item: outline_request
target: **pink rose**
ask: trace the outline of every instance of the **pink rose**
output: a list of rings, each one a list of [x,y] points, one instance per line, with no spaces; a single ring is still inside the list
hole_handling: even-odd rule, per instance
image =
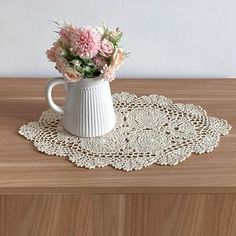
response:
[[[101,43],[100,52],[100,54],[106,57],[112,56],[110,55],[112,54],[114,50],[114,46],[111,41],[107,40],[109,39],[104,38]]]
[[[81,74],[72,68],[69,67],[65,68],[65,69],[63,74],[65,78],[69,81],[74,82],[80,80],[82,78]]]

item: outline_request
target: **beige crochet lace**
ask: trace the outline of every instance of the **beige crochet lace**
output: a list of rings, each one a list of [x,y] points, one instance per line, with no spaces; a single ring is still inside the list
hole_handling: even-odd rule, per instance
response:
[[[31,122],[20,127],[19,134],[32,141],[37,150],[45,153],[49,155],[54,155],[64,157],[68,157],[75,165],[88,168],[103,167],[109,165],[126,171],[139,170],[152,164],[167,165],[175,165],[179,162],[183,161],[193,153],[199,153],[210,152],[217,146],[220,139],[220,135],[227,135],[231,127],[226,120],[208,116],[205,110],[198,106],[191,104],[174,103],[169,99],[163,96],[153,95],[138,97],[135,95],[124,92],[113,94],[113,101],[117,116],[117,122],[114,130],[104,136],[93,138],[80,138],[72,135],[63,129],[61,122],[62,116],[50,110],[43,112],[38,122]]]

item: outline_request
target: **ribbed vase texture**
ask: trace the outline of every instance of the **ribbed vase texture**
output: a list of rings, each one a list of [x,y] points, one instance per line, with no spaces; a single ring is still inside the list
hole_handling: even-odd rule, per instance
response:
[[[82,79],[76,82],[66,82],[66,96],[65,105],[63,111],[63,125],[66,130],[71,133],[77,136],[82,137],[92,137],[101,136],[111,131],[115,127],[116,119],[112,99],[109,82],[100,78],[100,77],[89,79]],[[50,96],[49,99],[49,105],[53,108],[50,104]]]
[[[91,137],[100,136],[105,134],[112,130],[115,124],[115,115],[113,107],[111,94],[109,82],[99,79],[84,79],[80,81],[75,85],[71,82],[68,86],[67,96],[65,106],[63,121],[64,128],[71,133],[81,137]]]

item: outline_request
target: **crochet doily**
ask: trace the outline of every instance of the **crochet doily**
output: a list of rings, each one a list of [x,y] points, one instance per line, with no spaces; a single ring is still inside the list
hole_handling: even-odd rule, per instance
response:
[[[38,122],[31,122],[20,127],[19,134],[32,141],[37,150],[45,153],[49,155],[54,155],[64,157],[68,157],[70,161],[81,167],[92,168],[110,165],[118,169],[122,169],[126,171],[139,170],[152,164],[167,165],[175,165],[179,162],[183,161],[193,153],[199,153],[210,152],[217,146],[220,139],[220,135],[227,135],[231,127],[226,120],[208,116],[205,110],[198,106],[191,104],[174,103],[169,99],[163,96],[153,95],[137,97],[136,95],[124,92],[113,94],[113,102],[117,117],[116,126],[111,132],[101,137],[89,138],[80,138],[72,135],[63,129],[62,124],[62,116],[50,110],[43,112]]]

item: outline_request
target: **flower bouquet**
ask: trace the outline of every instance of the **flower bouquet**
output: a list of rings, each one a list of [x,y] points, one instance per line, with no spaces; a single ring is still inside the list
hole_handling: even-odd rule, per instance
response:
[[[77,27],[71,24],[65,23],[61,25],[57,23],[59,30],[55,32],[59,35],[58,39],[54,42],[52,47],[46,52],[48,59],[56,64],[55,68],[62,74],[64,78],[70,81],[76,81],[83,78],[86,79],[97,77],[110,81],[114,80],[116,75],[116,71],[122,64],[127,56],[127,55],[123,49],[119,47],[119,44],[123,33],[117,28],[114,30],[108,28],[104,26],[100,27],[91,26],[91,25],[81,27]]]
[[[104,26],[102,27],[89,26],[77,27],[70,24],[58,25],[59,29],[57,32],[59,37],[53,44],[52,48],[46,51],[48,59],[56,64],[56,68],[63,76],[63,78],[58,77],[50,79],[46,86],[46,98],[51,109],[63,115],[63,127],[72,134],[81,137],[95,137],[103,135],[109,132],[115,127],[116,121],[116,116],[113,105],[109,82],[115,79],[116,71],[122,64],[127,56],[123,49],[119,45],[123,33],[118,28],[112,30]],[[52,91],[53,87],[62,83],[66,88],[66,95],[65,106],[61,107],[54,103],[52,96]]]

